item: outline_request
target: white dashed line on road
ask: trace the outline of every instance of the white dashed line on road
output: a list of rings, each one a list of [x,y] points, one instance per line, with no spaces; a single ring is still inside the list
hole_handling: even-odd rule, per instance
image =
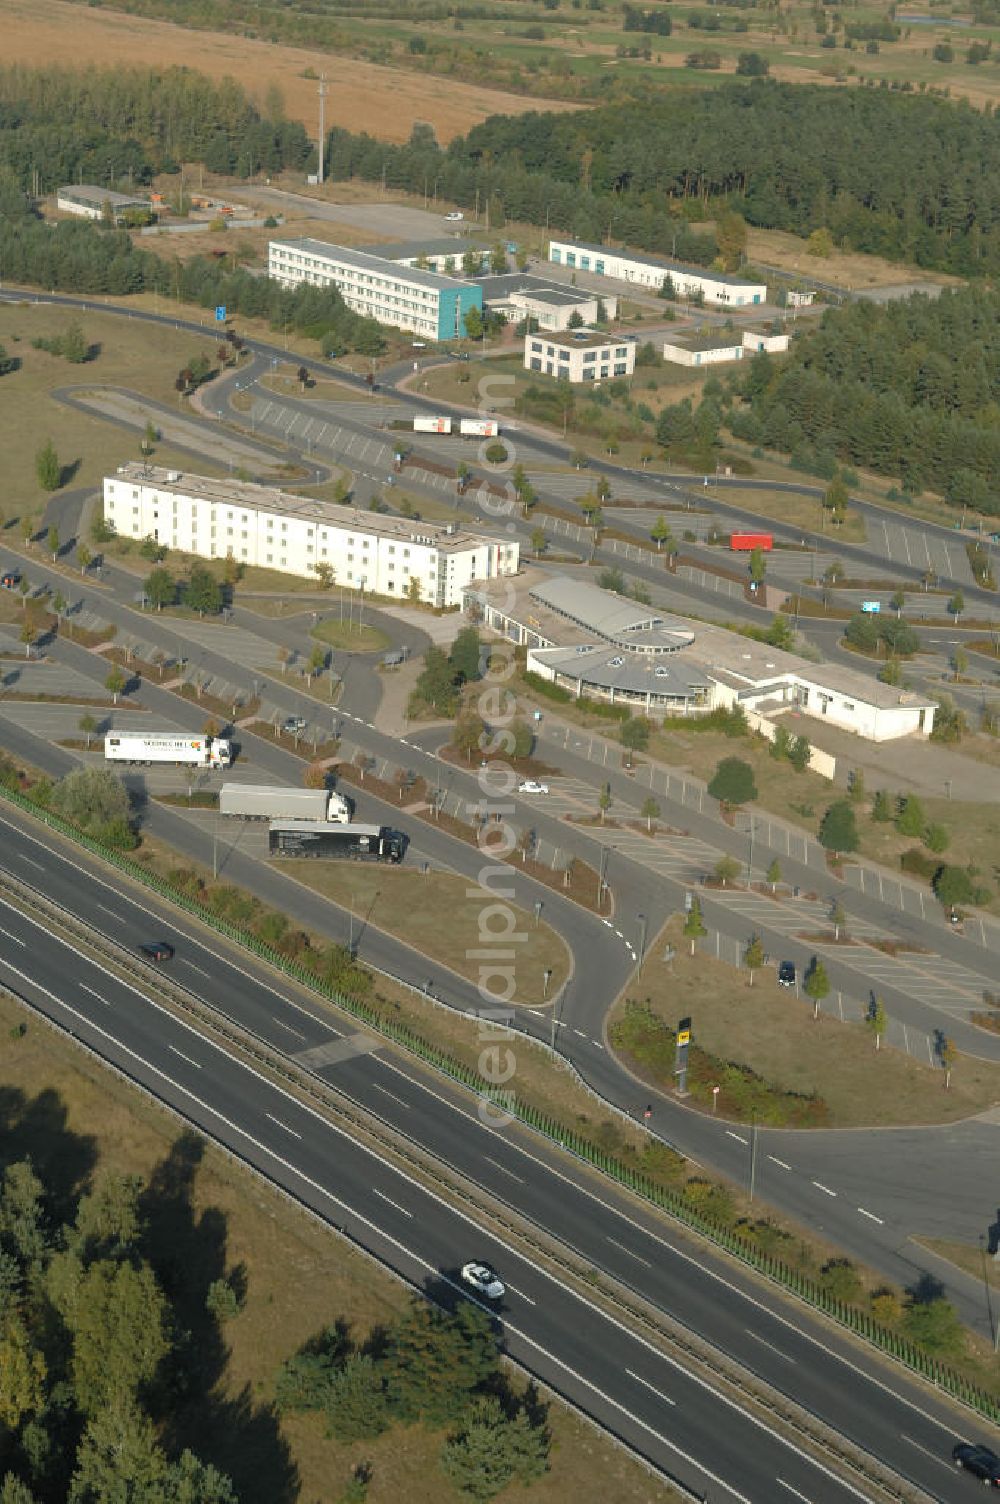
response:
[[[167,1047],[176,1055],[194,1068],[202,1068],[199,1062],[190,1057],[173,1045]]]
[[[790,1165],[771,1154],[767,1154],[767,1158],[786,1171],[790,1171],[791,1167]]]
[[[669,1405],[675,1406],[676,1402],[639,1375],[630,1369],[625,1369],[626,1374],[642,1385],[651,1392],[657,1396],[660,1400]]]
[[[813,1179],[812,1184],[830,1197],[835,1198],[838,1193],[819,1182]]]
[[[80,988],[89,994],[106,1007],[113,1006],[108,1000],[102,997],[93,989],[86,984],[80,983]]]
[[[749,1141],[741,1135],[731,1130],[726,1130],[726,1135],[736,1140],[742,1144],[747,1145]]]
[[[301,1140],[302,1135],[295,1130],[291,1128],[286,1124],[269,1113],[266,1113],[267,1118],[284,1131],[297,1139]]]
[[[776,1346],[762,1337],[756,1332],[749,1328],[745,1328],[746,1333],[753,1339],[766,1347],[787,1362],[794,1364],[796,1360],[793,1359]]]
[[[642,1257],[614,1238],[607,1236],[605,1240],[618,1248],[627,1255],[647,1267],[651,1267],[649,1261]]]
[[[857,1210],[859,1214],[873,1221],[879,1225],[884,1225],[884,1220],[862,1207],[858,1207]]]
[[[375,1187],[372,1187],[374,1194],[401,1213],[409,1218],[412,1218],[413,1213],[403,1207]]]
[[[523,1178],[496,1160],[489,1156],[484,1156],[485,1159],[503,1173],[513,1179],[522,1184],[524,1183]]]

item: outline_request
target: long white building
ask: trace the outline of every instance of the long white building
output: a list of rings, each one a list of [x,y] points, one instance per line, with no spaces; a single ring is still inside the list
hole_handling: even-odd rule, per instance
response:
[[[465,336],[465,314],[471,309],[482,310],[482,290],[475,283],[397,263],[368,251],[360,251],[308,237],[269,242],[268,277],[290,288],[303,283],[319,287],[336,286],[349,308],[382,323],[434,340],[452,340]]]
[[[552,239],[549,246],[549,259],[552,263],[621,281],[633,283],[659,292],[669,275],[678,297],[702,294],[706,303],[729,307],[742,307],[763,304],[767,298],[767,287],[738,277],[643,254],[580,241],[565,241]]]
[[[314,576],[322,565],[330,566],[335,583],[400,599],[418,599],[439,606],[456,606],[468,584],[518,572],[519,543],[475,534],[452,523],[442,525],[379,514],[293,494],[255,483],[216,479],[129,462],[104,479],[104,518],[120,537],[153,538],[163,546],[207,558],[232,558],[241,564],[270,568],[300,577]]]

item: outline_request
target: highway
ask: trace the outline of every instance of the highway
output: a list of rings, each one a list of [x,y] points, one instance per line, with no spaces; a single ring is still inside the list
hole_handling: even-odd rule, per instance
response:
[[[784,1210],[823,1229],[842,1246],[905,1281],[921,1271],[924,1256],[905,1240],[910,1232],[952,1218],[952,1225],[974,1236],[993,1218],[989,1190],[996,1128],[985,1122],[947,1130],[924,1130],[922,1134],[869,1134],[863,1157],[844,1135],[816,1135],[798,1140],[794,1156],[781,1146],[789,1136],[768,1133],[773,1164],[766,1192]],[[606,933],[573,946],[587,958],[587,987],[577,987],[567,998],[562,1021],[577,1017],[576,1009],[586,1010],[587,1027],[578,1039],[566,1026],[560,1030],[561,1048],[591,1082],[625,1107],[634,1100],[636,1089],[602,1050],[594,1023],[629,972],[628,953],[606,944]],[[745,1173],[746,1149],[741,1136],[666,1102],[656,1128],[686,1152],[738,1179]],[[679,886],[651,876],[625,859],[613,858],[614,884],[623,915],[647,910],[651,891],[661,905],[676,906]],[[183,642],[160,618],[139,616],[122,603],[122,591],[134,590],[134,580],[104,571],[115,595],[97,590],[90,604],[108,618],[128,622],[134,629]],[[983,1323],[982,1298],[974,1283],[942,1271],[967,1319]],[[302,767],[287,754],[262,742],[273,775],[297,782]],[[316,703],[285,685],[274,685],[275,695],[287,711],[316,715]],[[170,719],[200,730],[199,708],[164,696]],[[858,1207],[870,1208],[874,1186],[886,1202],[873,1207],[880,1221],[869,1228],[861,1224]],[[66,579],[32,560],[29,571],[65,588]],[[719,913],[713,922],[745,937],[745,923]],[[445,984],[441,989],[447,1000],[459,1004],[469,990]],[[370,738],[364,714],[351,725],[351,736]],[[173,326],[175,319],[130,311],[128,316]],[[386,967],[409,976],[424,974],[422,962],[417,973],[401,964],[398,951],[395,964]],[[212,326],[180,323],[196,334],[213,337]],[[285,358],[279,350],[255,345],[262,358]],[[172,830],[191,833],[191,824],[174,815]],[[384,964],[386,952],[363,952],[376,964]],[[773,953],[782,948],[781,936],[766,936]],[[779,1166],[794,1163],[797,1174],[793,1181]],[[27,758],[30,739],[20,738],[18,751]],[[583,848],[594,861],[594,846],[582,835]],[[76,307],[80,299],[42,298]],[[415,406],[427,409],[439,405],[412,398]],[[542,1019],[536,1030],[547,1037],[548,1019]],[[329,368],[319,361],[306,363],[326,374]],[[854,900],[848,889],[842,894],[849,911]],[[833,1201],[824,1188],[832,1184],[839,1192]],[[454,862],[453,844],[440,848]],[[220,664],[231,675],[237,666],[222,660]],[[207,667],[214,660],[208,652],[200,654]],[[102,672],[91,658],[91,675]]]
[[[454,1271],[469,1256],[494,1262],[510,1290],[500,1319],[509,1352],[661,1468],[712,1499],[769,1504],[786,1497],[816,1504],[869,1497],[865,1489],[845,1483],[719,1390],[717,1384],[684,1368],[537,1265],[271,1082],[261,1077],[111,970],[51,934],[44,923],[0,895],[0,978],[56,1022],[421,1288],[449,1300],[456,1298]],[[943,1404],[794,1309],[783,1310],[773,1296],[610,1188],[595,1182],[522,1129],[497,1130],[482,1121],[471,1099],[423,1074],[310,999],[162,907],[49,835],[29,833],[19,815],[2,814],[5,865],[130,950],[142,939],[165,937],[178,947],[170,975],[283,1052],[314,1060],[326,1053],[323,1078],[575,1250],[587,1266],[602,1269],[892,1466],[939,1501],[967,1498],[967,1481],[954,1475],[948,1458],[953,1440],[967,1427]]]

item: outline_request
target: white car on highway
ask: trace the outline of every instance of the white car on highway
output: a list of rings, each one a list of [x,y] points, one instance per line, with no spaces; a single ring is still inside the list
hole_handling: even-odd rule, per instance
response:
[[[529,795],[547,795],[549,791],[547,784],[532,780],[525,780],[520,783],[518,787],[518,793]]]
[[[460,211],[451,211],[444,216],[446,222],[459,222],[464,220],[464,213]]]
[[[478,1294],[492,1301],[501,1300],[505,1293],[505,1287],[491,1266],[480,1262],[471,1262],[464,1265],[461,1270],[461,1280]]]

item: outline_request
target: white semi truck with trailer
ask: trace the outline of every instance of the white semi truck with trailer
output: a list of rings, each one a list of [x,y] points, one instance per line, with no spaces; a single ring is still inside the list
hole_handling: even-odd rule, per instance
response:
[[[345,825],[351,820],[352,806],[342,794],[325,788],[313,789],[278,786],[260,786],[237,783],[224,783],[219,793],[219,811],[222,815],[273,821],[311,821]]]
[[[139,734],[113,730],[105,736],[104,755],[107,761],[149,766],[156,764],[165,765],[169,764],[200,768],[228,768],[233,761],[231,744],[227,739],[203,735],[185,735],[172,732]]]

